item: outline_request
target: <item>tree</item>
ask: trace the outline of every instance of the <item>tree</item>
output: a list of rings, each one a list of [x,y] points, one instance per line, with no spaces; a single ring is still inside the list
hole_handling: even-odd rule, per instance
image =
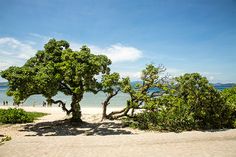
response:
[[[230,126],[234,127],[235,129],[236,125],[236,86],[234,86],[234,87],[226,89],[224,89],[221,93],[221,94],[225,100],[226,102],[226,104],[228,108],[228,112],[230,116],[231,122]]]
[[[57,41],[55,39],[51,39],[46,45],[45,43],[44,49],[37,52],[35,56],[31,58],[21,67],[11,67],[6,70],[1,72],[1,76],[9,81],[9,89],[7,93],[9,96],[13,96],[14,102],[19,103],[25,100],[32,95],[37,94],[41,94],[47,98],[48,103],[59,103],[62,105],[62,109],[68,114],[72,113],[72,121],[76,121],[81,122],[81,116],[80,101],[82,100],[84,92],[90,92],[97,93],[101,89],[101,85],[95,77],[100,74],[104,74],[109,73],[110,70],[108,66],[111,64],[111,60],[109,60],[106,56],[102,55],[95,55],[91,53],[89,48],[83,45],[80,51],[74,51],[69,47],[69,43],[63,40]],[[60,100],[53,100],[52,97],[56,95],[59,91],[66,95],[70,95],[72,100],[71,104],[71,109],[68,110],[65,105],[65,103]]]
[[[225,127],[228,123],[229,118],[230,120],[228,113],[228,109],[224,100],[219,91],[218,91],[208,82],[207,78],[201,76],[201,75],[197,73],[194,73],[190,74],[185,74],[182,76],[176,78],[176,91],[175,95],[180,98],[184,100],[184,102],[190,105],[190,110],[193,114],[193,116],[198,128],[203,128],[207,129],[216,128],[220,128]]]
[[[166,76],[162,77],[160,76],[165,70],[166,69],[162,66],[155,67],[154,65],[150,64],[146,66],[146,67],[142,72],[141,81],[140,83],[136,83],[134,87],[132,86],[129,78],[123,78],[120,82],[120,88],[122,92],[129,94],[130,98],[127,102],[125,108],[119,111],[115,111],[110,113],[108,116],[112,119],[116,119],[124,116],[129,117],[133,117],[134,115],[135,110],[144,109],[149,110],[153,110],[157,109],[156,103],[155,102],[155,98],[160,96],[164,94],[166,91],[168,84],[167,78]],[[128,113],[131,112],[130,114]]]
[[[102,120],[107,119],[112,119],[110,115],[107,115],[107,107],[110,103],[110,101],[113,97],[117,95],[121,89],[120,88],[120,77],[118,73],[111,73],[113,74],[109,74],[103,75],[101,82],[102,82],[102,86],[103,90],[101,90],[105,93],[107,93],[107,96],[105,100],[102,104],[103,107]]]

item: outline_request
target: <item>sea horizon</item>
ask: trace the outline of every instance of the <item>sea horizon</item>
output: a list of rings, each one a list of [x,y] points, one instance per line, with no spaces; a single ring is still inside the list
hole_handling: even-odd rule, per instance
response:
[[[98,92],[97,94],[94,94],[90,92],[86,92],[80,104],[81,104],[81,107],[97,107],[101,106],[103,102],[106,98],[106,93],[102,92]],[[120,92],[115,97],[111,99],[109,106],[110,107],[123,107],[126,105],[126,101],[130,98],[128,94]],[[22,104],[20,105],[27,106],[43,106],[43,102],[46,102],[46,98],[41,95],[32,95]],[[6,93],[8,86],[5,85],[3,86],[0,85],[0,105],[3,105],[3,101],[8,101],[8,105],[13,105],[13,98],[9,96],[6,95]],[[55,96],[52,98],[55,100],[61,100],[66,103],[66,106],[69,106],[71,102],[71,96],[67,96],[60,92]],[[229,88],[235,85],[234,83],[216,83],[218,84],[213,84],[215,88],[221,91],[224,89]],[[58,104],[54,104],[51,106],[58,106]]]

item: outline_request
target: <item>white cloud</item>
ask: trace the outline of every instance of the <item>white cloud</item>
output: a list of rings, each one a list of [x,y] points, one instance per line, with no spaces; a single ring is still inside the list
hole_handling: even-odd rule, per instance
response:
[[[205,77],[211,82],[217,82],[216,78],[218,78],[223,74],[219,72],[215,72],[199,71],[185,71],[180,69],[172,68],[167,68],[167,70],[166,70],[168,74],[170,74],[171,77],[177,77],[185,74],[186,73],[192,73],[196,72]]]
[[[43,41],[47,41],[53,37],[37,34],[38,33],[29,33],[30,36],[40,39]]]
[[[27,59],[33,56],[36,52],[36,50],[29,44],[24,43],[14,38],[8,37],[2,37],[4,38],[0,38],[0,56],[7,56],[15,58],[23,59]]]
[[[1,71],[6,69],[10,66],[12,65],[8,62],[1,61],[0,64],[0,71]]]
[[[141,74],[141,72],[134,72],[122,71],[124,72],[119,72],[119,73],[121,77],[121,78],[128,77],[126,76],[130,77],[131,80],[135,81],[136,80],[140,80]]]
[[[171,77],[176,77],[181,75],[185,73],[182,71],[182,70],[174,68],[167,68],[166,71]]]
[[[103,48],[93,45],[88,45],[92,52],[96,54],[102,54],[107,56],[111,59],[113,63],[122,62],[133,62],[141,58],[142,56],[142,51],[134,47],[129,46],[125,46],[121,44],[115,44],[108,47],[104,48]],[[73,43],[73,41],[71,45],[72,49],[78,50],[81,48],[81,44]]]

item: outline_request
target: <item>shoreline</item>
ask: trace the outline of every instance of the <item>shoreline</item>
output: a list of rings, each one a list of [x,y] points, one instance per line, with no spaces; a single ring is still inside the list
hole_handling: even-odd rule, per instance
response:
[[[188,156],[192,157],[203,156],[231,157],[235,156],[236,151],[235,147],[236,143],[236,129],[232,129],[212,131],[185,131],[178,133],[170,132],[145,131],[129,128],[123,128],[121,122],[117,120],[112,121],[106,120],[101,122],[102,107],[91,107],[81,108],[82,112],[82,119],[85,123],[80,125],[72,124],[66,119],[71,118],[65,115],[67,114],[59,107],[28,107],[23,106],[14,108],[22,108],[27,111],[32,111],[49,113],[49,115],[44,116],[32,123],[20,124],[6,124],[0,125],[0,134],[7,135],[13,138],[0,146],[0,150],[2,157],[17,156],[21,157],[28,156],[42,157],[42,154],[46,154],[46,156],[56,156],[60,157],[69,156],[74,156],[76,152],[80,156],[92,157],[95,156],[107,156],[111,157],[116,156],[127,156],[127,153],[137,157],[148,156]],[[0,109],[6,109],[14,106],[0,106]],[[122,108],[109,108],[109,110],[118,110]]]
[[[62,109],[61,107],[54,107],[56,106],[48,107],[32,106],[18,106],[20,107],[16,106],[0,106],[0,109],[16,108],[20,108],[26,110],[24,111],[33,112],[37,112],[54,113],[62,113],[66,114],[65,113]],[[102,114],[102,107],[92,107],[88,106],[90,107],[81,107],[81,112],[85,114]],[[115,111],[123,109],[122,107],[108,107],[107,109],[107,113],[112,112],[110,111]]]

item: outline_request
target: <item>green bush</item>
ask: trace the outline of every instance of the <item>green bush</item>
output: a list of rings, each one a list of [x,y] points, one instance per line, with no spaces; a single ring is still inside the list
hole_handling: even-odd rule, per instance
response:
[[[32,122],[36,119],[43,116],[47,115],[48,114],[37,112],[27,112],[22,109],[10,108],[6,110],[4,109],[0,109],[0,123],[6,123],[4,124],[11,123],[9,124],[22,123],[27,123]]]
[[[175,97],[169,96],[163,96],[160,101],[159,104],[161,106],[158,111],[147,111],[147,110],[141,113],[136,114],[134,118],[130,121],[127,119],[123,122],[127,125],[144,130],[173,131],[177,132],[185,130],[190,130],[194,128],[194,120],[192,114],[189,109],[190,107],[186,104],[180,99]],[[169,102],[165,105],[162,105],[162,102]]]
[[[230,88],[232,89],[227,89],[221,92],[217,90],[210,84],[206,78],[197,73],[191,74],[186,74],[175,79],[176,82],[171,86],[169,87],[171,92],[165,94],[161,96],[147,100],[144,107],[145,111],[141,113],[136,114],[133,118],[129,118],[124,121],[124,124],[140,129],[157,130],[161,131],[165,130],[170,131],[177,131],[197,129],[213,129],[232,128],[236,128],[236,87]]]
[[[230,121],[230,126],[236,128],[236,87],[231,87],[233,88],[225,89],[221,92],[222,97],[225,99],[227,108],[228,109],[228,113],[230,117],[229,119]]]
[[[197,73],[194,73],[190,74],[186,74],[182,76],[176,78],[176,96],[182,99],[185,103],[189,104],[191,112],[193,113],[193,116],[198,129],[216,129],[228,127],[230,126],[230,119],[231,115],[230,114],[230,110],[226,104],[226,103],[225,99],[221,96],[221,93],[217,90],[210,84],[206,78]]]

